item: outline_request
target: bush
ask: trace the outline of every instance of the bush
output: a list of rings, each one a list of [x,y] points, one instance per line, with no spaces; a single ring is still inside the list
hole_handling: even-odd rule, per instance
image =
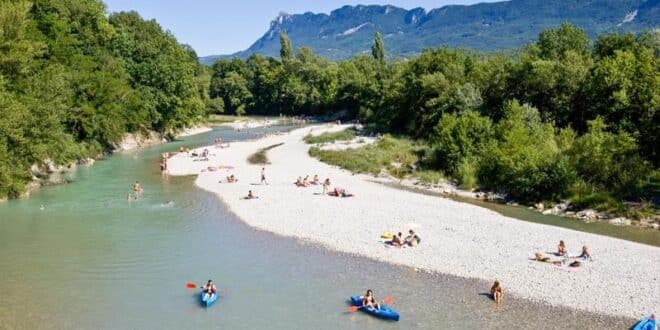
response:
[[[526,105],[522,106],[516,101],[507,104],[505,111],[505,118],[495,127],[499,142],[488,147],[483,156],[480,163],[477,176],[480,184],[486,188],[498,191],[504,191],[512,198],[523,201],[556,200],[564,196],[575,180],[575,172],[567,158],[561,155],[561,151],[558,146],[552,125],[542,123],[537,110]]]
[[[493,138],[492,122],[489,118],[484,117],[473,111],[468,111],[458,115],[454,114],[444,115],[436,127],[433,135],[430,140],[432,146],[431,151],[431,157],[432,161],[435,165],[448,173],[457,174],[459,164],[463,163],[465,158],[474,158],[480,156],[487,145]]]

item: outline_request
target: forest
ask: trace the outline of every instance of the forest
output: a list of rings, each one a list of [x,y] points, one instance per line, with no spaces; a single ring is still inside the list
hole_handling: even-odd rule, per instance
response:
[[[106,9],[102,2],[90,0],[36,0],[30,1],[0,0],[0,197],[19,197],[32,179],[31,165],[43,165],[47,161],[62,165],[87,157],[94,157],[106,151],[127,132],[139,133],[155,130],[166,134],[203,119],[206,113],[209,75],[206,69],[198,63],[197,56],[191,48],[180,44],[154,21],[143,20],[135,11],[106,15]]]
[[[465,188],[478,188],[502,193],[521,202],[572,200],[576,204],[624,210],[628,204],[643,205],[657,211],[660,182],[659,118],[660,92],[660,33],[656,30],[638,34],[604,34],[591,41],[583,30],[568,23],[539,33],[537,42],[518,50],[496,53],[485,53],[442,47],[427,49],[415,57],[395,61],[388,58],[385,40],[376,32],[371,54],[362,54],[343,61],[328,61],[303,46],[296,50],[285,33],[280,34],[280,58],[253,55],[246,59],[219,60],[209,67],[200,64],[192,47],[181,44],[154,20],[143,20],[135,11],[107,14],[104,4],[96,0],[0,0],[0,197],[19,197],[32,177],[31,166],[51,161],[59,165],[108,152],[124,134],[157,131],[166,135],[205,119],[208,114],[313,116],[319,118],[358,120],[368,131],[414,142],[416,156],[403,159],[407,166],[438,173]]]
[[[388,61],[386,47],[382,37],[376,32],[371,54],[358,56],[339,62],[325,60],[303,46],[294,53],[292,43],[284,32],[280,37],[280,59],[253,55],[246,60],[219,60],[212,65],[209,101],[219,111],[240,115],[303,115],[330,118],[356,119],[371,131],[411,140],[424,148],[417,149],[417,157],[403,157],[405,165],[438,172],[466,188],[478,188],[503,193],[510,199],[523,202],[556,201],[568,198],[576,205],[603,208],[618,213],[626,210],[628,204],[657,211],[660,183],[658,138],[660,130],[660,77],[658,57],[660,53],[660,33],[655,31],[638,34],[605,34],[592,42],[583,30],[565,22],[561,26],[541,32],[537,42],[515,52],[485,54],[461,49],[438,48],[426,50],[418,56],[400,61]]]

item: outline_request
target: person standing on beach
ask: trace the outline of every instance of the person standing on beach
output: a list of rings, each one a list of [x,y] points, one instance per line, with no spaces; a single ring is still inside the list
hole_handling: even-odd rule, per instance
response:
[[[261,184],[265,184],[268,185],[268,182],[266,180],[265,171],[265,167],[262,167],[261,174]]]
[[[327,177],[323,183],[323,190],[322,194],[325,195],[327,195],[330,184],[330,180]]]
[[[491,293],[493,300],[497,303],[501,303],[503,299],[503,295],[504,295],[502,286],[500,285],[499,281],[496,280],[491,288]]]

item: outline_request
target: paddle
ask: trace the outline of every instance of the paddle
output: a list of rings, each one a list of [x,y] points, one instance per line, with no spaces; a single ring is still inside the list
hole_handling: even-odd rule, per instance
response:
[[[393,303],[393,299],[391,296],[387,296],[383,298],[383,303],[387,304],[391,304]],[[348,309],[349,312],[355,312],[359,310],[359,309],[364,306],[349,306]]]

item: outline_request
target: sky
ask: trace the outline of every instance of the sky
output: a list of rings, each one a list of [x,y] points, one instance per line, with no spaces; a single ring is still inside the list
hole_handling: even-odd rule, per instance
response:
[[[281,12],[292,14],[308,12],[327,13],[344,5],[371,4],[389,4],[407,9],[422,7],[428,10],[450,4],[472,4],[482,2],[491,2],[503,0],[364,0],[357,1],[343,0],[157,0],[104,0],[110,12],[135,10],[144,18],[157,20],[163,28],[172,32],[180,42],[192,46],[199,56],[230,54],[247,48],[267,31],[271,21]]]

